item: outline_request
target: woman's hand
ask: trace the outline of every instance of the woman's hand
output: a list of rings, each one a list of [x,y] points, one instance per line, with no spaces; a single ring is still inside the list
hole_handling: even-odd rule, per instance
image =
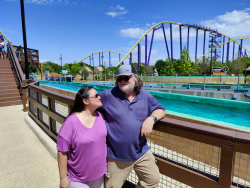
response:
[[[70,183],[68,177],[63,177],[65,178],[60,178],[60,188],[70,188]]]

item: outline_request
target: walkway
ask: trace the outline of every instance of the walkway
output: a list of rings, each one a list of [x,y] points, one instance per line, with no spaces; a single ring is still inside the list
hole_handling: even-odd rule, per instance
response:
[[[50,154],[36,136],[33,132],[24,121],[27,112],[23,112],[22,105],[17,105],[13,106],[5,107],[0,107],[0,176],[0,188],[59,188],[59,176],[57,162]]]

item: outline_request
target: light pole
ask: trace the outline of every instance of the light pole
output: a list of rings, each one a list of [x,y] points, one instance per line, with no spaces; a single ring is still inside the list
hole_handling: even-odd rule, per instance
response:
[[[94,80],[94,61],[93,52],[92,54],[92,58],[91,58],[93,62],[93,82]]]
[[[62,69],[62,54],[60,54],[60,56],[59,60],[61,60],[61,71]]]
[[[29,79],[29,66],[28,62],[27,49],[27,44],[26,31],[25,16],[24,5],[24,1],[22,0],[20,0],[21,11],[22,23],[23,39],[24,48],[25,58],[25,69],[26,79]]]

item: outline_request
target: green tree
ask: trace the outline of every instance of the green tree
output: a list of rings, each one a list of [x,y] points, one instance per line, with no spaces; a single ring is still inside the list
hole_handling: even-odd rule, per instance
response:
[[[167,76],[171,76],[175,74],[175,70],[173,61],[170,59],[166,59],[165,61],[163,60],[158,60],[155,65],[155,67],[159,75],[162,76],[163,74]]]
[[[195,65],[191,60],[190,55],[189,57],[189,52],[186,47],[185,45],[183,50],[182,50],[180,59],[176,60],[175,64],[174,62],[174,67],[177,74],[181,75],[185,75],[192,74],[196,71],[195,69]]]
[[[83,68],[81,64],[79,63],[74,63],[73,65],[72,63],[71,69],[71,73],[74,77],[75,76],[78,74],[81,74],[79,73],[82,68]]]

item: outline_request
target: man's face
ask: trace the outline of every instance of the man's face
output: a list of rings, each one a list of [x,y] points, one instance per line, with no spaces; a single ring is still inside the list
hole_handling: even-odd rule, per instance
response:
[[[133,90],[134,92],[135,83],[134,79],[132,75],[128,76],[120,76],[117,78],[118,82],[119,89],[126,94],[132,94]]]

